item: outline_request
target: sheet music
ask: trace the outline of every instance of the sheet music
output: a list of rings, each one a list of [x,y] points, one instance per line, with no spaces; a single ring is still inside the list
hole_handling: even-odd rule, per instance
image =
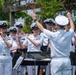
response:
[[[50,58],[46,58],[41,60],[47,61],[51,61],[51,59]]]
[[[31,61],[35,59],[30,58],[26,58],[23,60],[26,60],[30,61],[31,59]]]

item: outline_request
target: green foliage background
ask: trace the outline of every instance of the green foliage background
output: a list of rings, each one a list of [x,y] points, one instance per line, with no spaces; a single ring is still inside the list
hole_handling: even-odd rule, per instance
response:
[[[62,6],[61,5],[61,1],[64,1],[62,0],[40,0],[39,2],[35,2],[36,5],[40,5],[41,6],[41,10],[35,14],[41,15],[40,16],[40,21],[42,22],[43,19],[50,18],[54,18],[56,16],[56,12],[61,11],[59,10],[63,10]],[[21,17],[25,19],[25,24],[26,24],[23,29],[25,31],[30,32],[30,26],[33,20],[32,19],[27,13],[27,10],[26,12],[20,11],[16,12],[15,13],[15,18],[17,19]],[[6,0],[0,0],[0,20],[7,20],[9,23],[10,25],[9,14],[10,13],[4,13],[3,10],[3,5],[5,1]],[[13,4],[9,4],[8,7],[12,7]],[[75,23],[76,23],[76,22],[75,21]]]
[[[59,0],[60,1],[56,0],[41,0],[41,1],[36,3],[36,4],[41,5],[41,11],[40,11],[37,13],[41,15],[41,19],[48,18],[54,18],[56,16],[56,12],[62,9],[61,5],[61,1]]]
[[[7,20],[8,22],[9,18],[9,13],[5,13],[3,12],[3,8],[4,0],[0,0],[0,20]]]

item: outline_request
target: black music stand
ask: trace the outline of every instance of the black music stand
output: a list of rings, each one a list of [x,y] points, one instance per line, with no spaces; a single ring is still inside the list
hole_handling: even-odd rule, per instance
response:
[[[28,57],[33,59],[31,61],[30,59],[28,60],[25,58],[21,64],[21,66],[32,65],[30,66],[35,65],[39,66],[38,67],[38,71],[37,75],[39,75],[40,71],[40,66],[43,66],[41,65],[45,66],[49,65],[47,64],[50,63],[51,59],[49,58],[50,57],[41,52],[28,52]],[[48,60],[47,58],[48,56]]]
[[[71,65],[76,66],[76,52],[70,52],[71,64]]]

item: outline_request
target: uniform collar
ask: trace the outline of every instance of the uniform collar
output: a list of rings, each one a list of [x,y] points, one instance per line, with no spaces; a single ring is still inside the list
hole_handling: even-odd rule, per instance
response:
[[[59,31],[60,32],[65,30],[63,29],[61,29],[57,31]]]

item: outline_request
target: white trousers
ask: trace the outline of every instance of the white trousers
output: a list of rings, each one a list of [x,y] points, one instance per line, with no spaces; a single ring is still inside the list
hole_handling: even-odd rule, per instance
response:
[[[9,56],[0,56],[0,75],[12,75],[12,58]]]
[[[50,71],[50,63],[48,63],[48,65],[46,67],[46,74],[44,75],[50,75],[51,74]]]
[[[27,66],[27,71],[28,75],[37,75],[38,70],[37,72],[38,69],[38,66]]]
[[[75,75],[76,67],[76,66],[72,66],[73,68],[72,67],[73,73],[72,75]]]
[[[69,57],[68,58],[66,57],[62,58],[56,58],[52,59],[51,64],[51,75],[71,75],[71,70],[72,68],[71,63]]]

